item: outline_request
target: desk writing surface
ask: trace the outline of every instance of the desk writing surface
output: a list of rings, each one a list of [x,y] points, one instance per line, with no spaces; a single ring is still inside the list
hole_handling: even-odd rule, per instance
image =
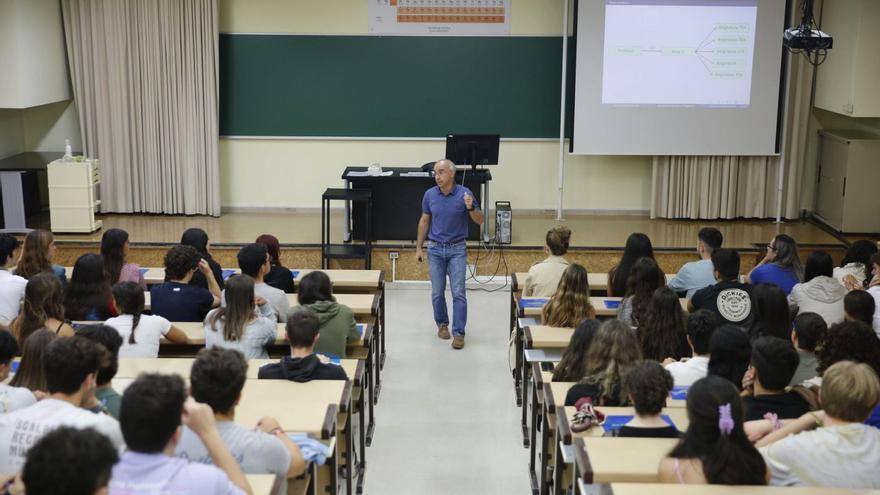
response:
[[[276,476],[273,474],[246,474],[246,477],[254,495],[271,495],[273,486]]]
[[[347,305],[353,312],[355,317],[364,316],[369,316],[373,315],[373,310],[377,298],[377,294],[335,294],[334,296],[339,304]],[[291,308],[299,306],[296,294],[286,294]],[[151,310],[151,292],[145,291],[145,310]]]
[[[242,393],[242,397],[249,397],[257,401],[269,401],[284,398],[288,407],[299,403],[318,402],[325,402],[339,406],[348,380],[315,380],[304,383],[300,383],[284,380],[246,380]],[[115,378],[112,382],[114,389],[121,394],[135,380],[132,378]]]
[[[565,399],[568,392],[577,382],[554,382],[545,380],[545,383],[549,383],[552,396],[549,400],[557,407],[564,405]],[[668,413],[667,410],[672,409],[679,409],[682,411],[686,411],[686,402],[681,400],[674,400],[670,398],[666,402],[663,414],[678,414],[676,413]],[[598,407],[602,410],[602,405]],[[548,401],[547,397],[544,402]]]
[[[619,297],[590,297],[590,302],[596,312],[596,317],[609,317],[617,315],[617,308],[608,308],[605,301],[614,302],[619,302],[623,299]],[[536,298],[524,297],[519,300],[521,314],[525,316],[542,316],[543,305],[538,302],[542,300],[546,303],[546,298]],[[681,297],[679,300],[683,310],[687,315],[687,299]]]
[[[171,373],[178,374],[185,378],[189,377],[195,358],[132,358],[120,357],[116,378],[135,378],[142,373]],[[259,367],[266,364],[277,363],[279,359],[248,359],[247,379],[257,379]],[[358,359],[342,359],[339,365],[345,370],[348,377],[353,379],[357,369]]]
[[[658,468],[661,461],[673,448],[678,443],[677,439],[593,437],[584,437],[579,439],[584,445],[592,467],[594,483],[615,482],[658,482]]]
[[[178,328],[186,334],[188,341],[188,345],[205,345],[205,331],[204,324],[200,322],[172,322],[172,325]],[[287,343],[286,327],[284,323],[276,323],[276,340],[274,345],[283,345]],[[347,348],[351,348],[364,347],[365,344],[363,338],[356,341],[347,342]],[[363,323],[357,323],[361,335],[365,334],[368,325]],[[161,346],[172,346],[177,345],[162,339]]]
[[[607,292],[607,287],[608,273],[596,273],[590,272],[588,275],[588,282],[591,292]],[[516,284],[512,288],[513,291],[523,291],[528,273],[529,272],[516,272],[515,275]],[[675,277],[675,274],[666,274],[667,283]]]
[[[680,432],[684,432],[687,428],[689,424],[686,410],[681,408],[665,408],[661,414],[669,417]],[[633,407],[607,407],[599,406],[595,408],[607,416],[635,416],[635,411]],[[606,432],[602,426],[596,426],[586,431],[578,433],[572,432],[572,437],[602,437]],[[566,406],[565,409],[566,420],[570,422],[576,411],[575,406]]]
[[[531,338],[531,348],[536,349],[562,349],[567,347],[571,339],[574,329],[569,327],[554,327],[540,325],[528,327]],[[530,343],[527,340],[526,344]]]
[[[825,487],[803,487],[761,486],[736,486],[683,484],[644,483],[611,483],[611,495],[740,495],[744,494],[753,495],[880,495],[880,490],[848,489]]]
[[[329,277],[335,288],[378,288],[380,284],[382,274],[381,270],[354,270],[332,269],[330,270],[323,270]],[[161,267],[141,267],[145,271],[144,276],[145,282],[149,285],[156,284],[164,282],[165,276],[165,270]],[[290,269],[295,273],[294,282],[298,284],[305,275],[317,269]],[[236,273],[240,273],[240,269],[232,269]],[[69,274],[72,268],[68,268]]]

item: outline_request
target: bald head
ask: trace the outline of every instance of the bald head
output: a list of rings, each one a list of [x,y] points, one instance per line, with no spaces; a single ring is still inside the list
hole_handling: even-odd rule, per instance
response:
[[[435,181],[442,191],[447,192],[454,187],[455,175],[456,168],[454,163],[450,160],[443,159],[445,160],[438,160],[434,165],[434,177]]]

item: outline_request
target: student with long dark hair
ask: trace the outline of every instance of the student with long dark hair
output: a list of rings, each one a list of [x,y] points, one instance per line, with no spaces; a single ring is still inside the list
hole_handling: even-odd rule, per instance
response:
[[[299,307],[293,308],[292,313],[305,309],[310,309],[316,315],[320,322],[319,338],[314,347],[314,352],[334,355],[344,359],[346,355],[346,344],[351,341],[355,341],[361,338],[352,310],[348,306],[338,303],[333,295],[331,282],[327,274],[321,271],[312,271],[302,278],[298,292]]]
[[[878,251],[878,247],[873,241],[865,240],[857,240],[851,244],[839,266],[833,269],[833,277],[840,283],[850,289],[861,288],[867,287],[868,283],[872,278],[871,259]]]
[[[224,292],[226,305],[213,310],[207,316],[204,323],[206,348],[219,347],[238,350],[247,358],[268,358],[266,346],[275,342],[277,335],[277,326],[272,309],[264,299],[255,297],[253,279],[247,275],[242,274],[229,277]],[[259,313],[255,314],[255,304]]]
[[[20,313],[10,326],[10,331],[16,338],[20,347],[32,333],[45,328],[60,336],[72,336],[74,332],[73,328],[66,322],[61,285],[56,276],[50,273],[41,273],[31,277],[28,281],[25,290],[25,296]]]
[[[844,305],[843,300],[847,292],[846,288],[833,277],[833,262],[830,255],[822,251],[815,251],[807,257],[805,269],[804,282],[795,285],[788,297],[794,315],[809,312],[816,313],[822,316],[828,325],[844,321]]]
[[[66,271],[64,267],[53,263],[56,248],[53,235],[45,230],[33,230],[26,237],[22,249],[21,257],[15,269],[15,274],[27,279],[39,273],[47,272],[52,273],[59,279],[62,289],[66,287],[67,282]]]
[[[565,269],[554,294],[545,305],[542,311],[542,317],[544,325],[555,327],[575,327],[584,320],[595,318],[595,310],[590,302],[590,292],[588,274],[587,270],[580,264],[575,263],[570,265]]]
[[[544,252],[549,256],[542,261],[535,264],[530,268],[524,284],[523,295],[529,297],[550,297],[554,294],[569,263],[564,257],[568,250],[572,230],[565,226],[555,226],[546,232]]]
[[[15,339],[8,331],[0,330],[0,414],[4,414],[8,412],[26,407],[35,403],[38,400],[32,391],[24,387],[15,387],[5,383],[10,374],[14,357],[18,351],[19,347]]]
[[[108,319],[105,324],[115,329],[123,340],[122,346],[119,351],[119,357],[158,357],[162,336],[174,344],[186,344],[188,340],[186,334],[180,329],[171,324],[168,320],[160,316],[143,314],[145,305],[145,297],[144,292],[138,284],[131,282],[122,282],[113,287],[112,292],[116,306],[120,314],[116,317]]]
[[[691,355],[687,339],[687,320],[677,294],[667,287],[660,287],[654,291],[643,320],[639,326],[638,333],[644,359],[651,359],[659,362],[669,358],[677,360]]]
[[[804,270],[799,257],[797,244],[794,239],[785,234],[779,234],[768,244],[764,258],[751,271],[746,278],[751,284],[772,283],[780,287],[787,296],[796,284],[804,280]]]
[[[763,283],[755,286],[752,292],[753,319],[749,331],[750,338],[754,339],[764,336],[772,336],[785,339],[790,338],[792,317],[790,317],[788,301],[782,289],[776,285]]]
[[[121,282],[134,282],[141,286],[141,290],[146,290],[146,284],[138,264],[131,262],[127,262],[129,251],[129,235],[125,230],[113,228],[104,232],[101,243],[101,254],[103,258],[106,277],[111,286]]]
[[[769,477],[768,469],[762,456],[749,440],[743,428],[744,409],[737,388],[727,380],[716,376],[709,376],[698,381],[690,387],[687,399],[688,429],[678,444],[659,465],[659,477],[662,482],[685,484],[761,485],[766,485]]]
[[[107,280],[102,257],[96,254],[88,253],[79,257],[75,264],[70,282],[65,289],[63,298],[65,311],[65,315],[72,320],[103,321],[118,314],[112,300],[111,287]]]
[[[627,289],[627,282],[632,268],[640,258],[649,258],[653,260],[654,256],[652,245],[648,236],[642,233],[633,233],[627,239],[623,255],[619,263],[608,272],[608,296],[621,296],[625,294]],[[658,286],[665,285],[665,276],[661,272],[661,278],[657,281]]]
[[[708,375],[719,376],[726,379],[735,385],[739,390],[742,386],[742,381],[750,363],[751,353],[751,344],[748,336],[741,328],[731,325],[723,325],[714,332],[709,343],[709,351],[710,357],[708,367]]]
[[[263,234],[256,238],[255,242],[265,245],[270,258],[270,263],[271,267],[268,273],[264,277],[264,282],[270,286],[290,294],[295,292],[293,275],[290,269],[284,266],[280,260],[280,244],[278,240],[274,235],[268,234]]]
[[[190,228],[183,233],[181,238],[180,245],[193,247],[199,253],[200,257],[206,261],[220,290],[224,289],[224,283],[222,269],[218,262],[213,259],[209,251],[209,238],[206,232],[199,228]],[[204,274],[200,270],[196,270],[188,284],[208,290],[211,289]]]
[[[18,369],[9,383],[14,387],[23,387],[35,392],[47,392],[47,385],[44,364],[44,357],[46,349],[51,342],[57,338],[56,334],[47,329],[41,329],[34,332],[25,339],[21,347],[22,355]]]
[[[630,271],[627,281],[626,291],[617,312],[618,319],[631,327],[639,327],[642,321],[646,318],[651,299],[656,289],[666,285],[660,281],[665,277],[654,259],[645,257],[637,260]]]
[[[567,392],[564,405],[575,405],[582,397],[589,397],[595,406],[624,406],[630,404],[624,386],[624,379],[627,374],[642,358],[637,338],[633,330],[617,320],[606,320],[600,326],[590,345],[586,359],[586,371],[584,377]]]
[[[580,381],[586,374],[587,364],[586,357],[593,339],[600,325],[599,321],[595,319],[586,319],[578,325],[573,333],[568,345],[564,351],[560,360],[553,370],[552,380],[556,382],[573,382]]]

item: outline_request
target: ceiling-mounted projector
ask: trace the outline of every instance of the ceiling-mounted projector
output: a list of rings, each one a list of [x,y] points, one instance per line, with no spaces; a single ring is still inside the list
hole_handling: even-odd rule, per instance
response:
[[[831,49],[833,44],[833,37],[817,29],[802,29],[801,27],[789,28],[784,32],[783,43],[786,48],[797,50],[814,51]]]

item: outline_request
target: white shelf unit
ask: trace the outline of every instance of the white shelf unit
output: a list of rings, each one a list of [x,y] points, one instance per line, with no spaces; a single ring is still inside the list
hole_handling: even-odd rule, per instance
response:
[[[88,159],[81,162],[67,162],[60,160],[53,161],[48,166],[48,186],[49,192],[51,231],[57,233],[90,233],[102,228],[102,220],[95,220],[95,215],[101,202],[98,198],[97,187],[100,183],[99,160]]]

